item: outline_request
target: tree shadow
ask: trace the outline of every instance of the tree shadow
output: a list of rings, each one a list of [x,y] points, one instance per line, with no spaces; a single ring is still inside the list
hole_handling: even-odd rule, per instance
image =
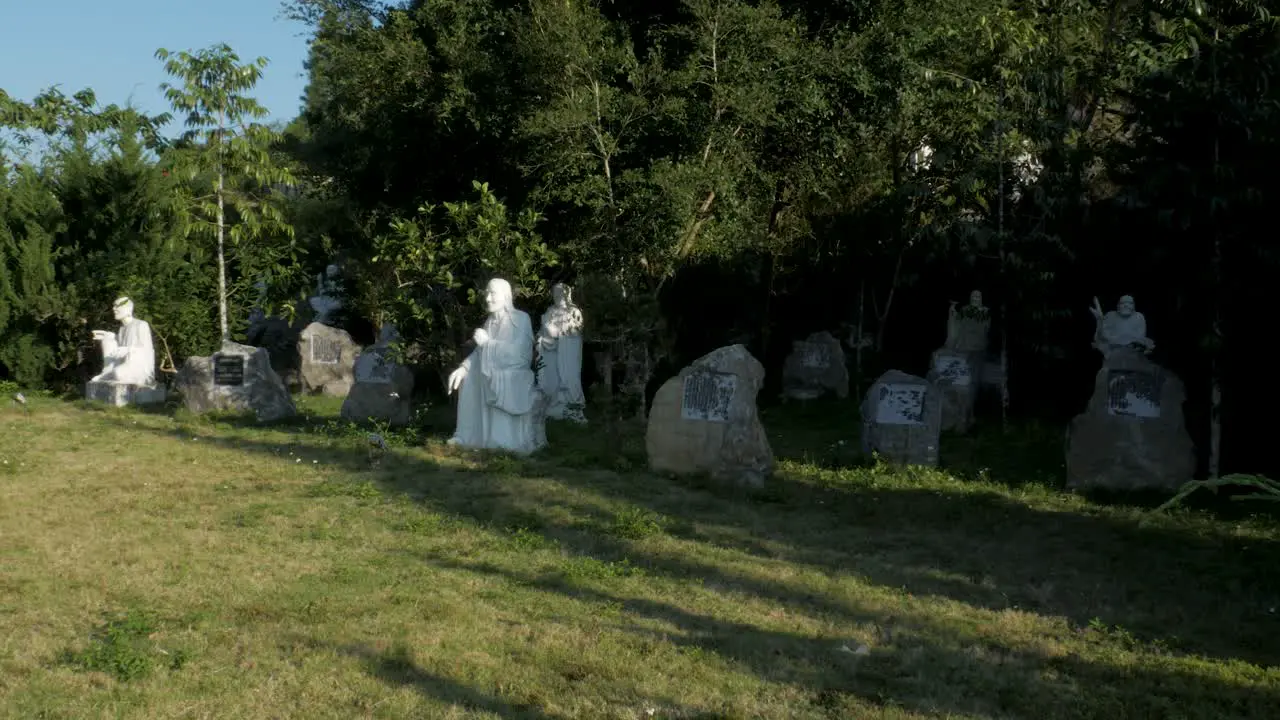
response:
[[[694,613],[669,603],[618,594],[553,575],[505,570],[489,564],[430,557],[426,560],[444,569],[502,577],[537,592],[559,595],[596,606],[620,607],[623,613],[610,629],[701,651],[711,651],[769,681],[806,686],[815,703],[834,713],[856,710],[852,697],[883,706],[892,705],[930,712],[968,713],[1007,717],[1075,717],[1086,707],[1093,717],[1122,718],[1171,717],[1195,718],[1266,717],[1280,699],[1280,689],[1219,676],[1197,675],[1184,670],[1156,671],[1122,662],[1089,662],[1068,654],[996,647],[977,632],[927,616],[897,618],[880,616],[865,609],[853,609],[848,615],[877,625],[880,640],[862,654],[836,639],[822,639]],[[640,622],[653,619],[677,627],[680,633],[658,632]]]
[[[1172,527],[1143,527],[1136,519],[1035,509],[994,492],[955,493],[861,483],[835,489],[782,480],[763,498],[698,480],[663,479],[646,472],[566,471],[555,452],[524,458],[432,448],[463,464],[449,470],[467,474],[465,481],[451,482],[429,473],[443,470],[439,460],[394,453],[376,469],[355,444],[311,450],[332,465],[368,476],[387,491],[409,496],[441,511],[467,517],[489,527],[521,527],[557,541],[572,553],[613,560],[626,558],[663,575],[704,579],[787,604],[865,622],[829,598],[799,594],[782,584],[728,574],[708,563],[645,551],[634,542],[610,534],[611,506],[638,508],[665,520],[665,531],[675,538],[838,574],[857,575],[876,585],[944,598],[993,611],[1017,609],[1066,618],[1079,629],[1099,621],[1147,640],[1160,640],[1182,652],[1267,665],[1280,664],[1280,627],[1270,609],[1280,606],[1280,575],[1274,568],[1280,545],[1276,541]],[[568,484],[603,502],[520,497],[503,477]],[[240,451],[280,455],[280,445],[241,437],[213,437],[207,441]],[[563,438],[568,453],[589,429],[551,427],[553,446]],[[183,430],[155,430],[182,438]]]
[[[340,653],[360,659],[367,673],[390,686],[403,686],[412,688],[424,696],[464,707],[470,710],[479,710],[514,720],[554,720],[557,716],[551,715],[532,705],[512,703],[439,675],[428,672],[418,665],[406,647],[396,647],[381,652],[368,645],[347,645],[336,648]]]

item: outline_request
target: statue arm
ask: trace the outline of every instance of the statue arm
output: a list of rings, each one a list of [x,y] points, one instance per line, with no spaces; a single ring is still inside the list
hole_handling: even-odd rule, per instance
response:
[[[1149,337],[1147,333],[1147,327],[1145,317],[1142,313],[1134,312],[1136,320],[1135,326],[1137,329],[1141,344],[1149,350],[1154,349],[1154,343]]]

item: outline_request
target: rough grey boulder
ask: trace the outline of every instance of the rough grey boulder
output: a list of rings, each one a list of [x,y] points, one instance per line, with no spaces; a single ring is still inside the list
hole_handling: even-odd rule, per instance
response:
[[[1131,350],[1110,354],[1096,376],[1094,391],[1085,411],[1073,420],[1068,431],[1066,466],[1068,487],[1122,490],[1156,489],[1173,491],[1191,479],[1195,468],[1195,449],[1185,426],[1182,405],[1185,400],[1184,385],[1176,375]]]
[[[908,465],[937,466],[942,416],[941,392],[926,379],[891,369],[878,378],[867,391],[861,407],[862,421],[862,448],[865,453],[877,453],[887,462]]]
[[[354,383],[354,364],[362,349],[352,339],[348,332],[313,321],[301,332],[297,346],[300,362],[301,385],[304,392],[317,393],[338,397],[346,396]]]
[[[272,369],[268,352],[264,349],[226,341],[219,352],[211,356],[188,358],[177,375],[175,386],[182,396],[186,407],[196,413],[219,411],[253,412],[259,421],[268,422],[296,415],[296,406],[278,374]]]
[[[813,399],[827,392],[833,392],[840,398],[847,398],[849,391],[849,374],[841,342],[828,332],[813,333],[805,341],[794,341],[792,352],[785,361],[783,372],[784,397],[798,399]]]
[[[976,401],[981,379],[981,370],[984,363],[981,354],[957,351],[943,348],[933,353],[927,380],[935,386],[941,402],[941,429],[945,431],[965,432],[972,426]]]
[[[761,487],[774,468],[774,457],[756,407],[756,398],[764,379],[764,367],[740,344],[721,348],[700,358],[662,385],[655,397],[649,414],[646,443],[650,467],[655,471],[682,474],[706,473],[716,478],[751,487]]]
[[[355,382],[342,405],[341,416],[346,419],[359,422],[371,419],[386,422],[394,426],[403,426],[410,422],[412,415],[411,399],[414,388],[414,376],[411,370],[387,357],[388,350],[382,346],[364,352],[357,358],[354,368]]]

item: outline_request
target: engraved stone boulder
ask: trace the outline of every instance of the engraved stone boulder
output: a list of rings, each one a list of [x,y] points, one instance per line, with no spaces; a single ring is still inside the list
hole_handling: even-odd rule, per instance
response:
[[[840,341],[826,331],[812,334],[806,340],[793,342],[793,350],[784,364],[783,375],[784,397],[795,399],[812,399],[832,391],[838,398],[847,398],[849,390],[849,375]]]
[[[941,429],[945,431],[965,432],[973,425],[974,411],[984,361],[981,353],[969,353],[943,348],[933,354],[927,380],[935,386],[941,402]]]
[[[346,396],[355,382],[354,371],[355,361],[361,350],[346,331],[313,321],[300,334],[297,347],[300,359],[300,372],[302,391],[310,393],[318,393],[338,397]]]
[[[259,421],[268,422],[290,417],[296,414],[296,406],[278,374],[272,368],[267,350],[226,341],[219,352],[207,357],[189,357],[177,375],[175,386],[182,395],[187,408],[196,413],[216,411],[253,412]]]
[[[655,397],[649,414],[646,443],[650,467],[655,471],[682,474],[703,473],[749,487],[760,487],[774,469],[774,457],[756,406],[756,398],[764,380],[764,367],[740,344],[721,348],[700,358],[662,385]]]
[[[937,466],[942,417],[942,399],[937,387],[925,379],[895,370],[890,370],[878,378],[865,395],[861,408],[862,420],[862,449],[864,453],[877,453],[886,461],[894,464]]]
[[[1173,373],[1151,362],[1138,352],[1119,350],[1108,355],[1096,377],[1094,391],[1086,410],[1072,421],[1068,431],[1066,466],[1068,487],[1120,490],[1156,489],[1173,491],[1191,479],[1195,468],[1194,446],[1186,429],[1182,409],[1186,394],[1181,380]]]
[[[355,382],[342,405],[341,416],[356,423],[368,420],[383,421],[395,426],[403,426],[410,422],[412,413],[411,400],[414,384],[413,372],[407,367],[396,362],[389,357],[389,347],[374,347],[360,354],[354,365]]]

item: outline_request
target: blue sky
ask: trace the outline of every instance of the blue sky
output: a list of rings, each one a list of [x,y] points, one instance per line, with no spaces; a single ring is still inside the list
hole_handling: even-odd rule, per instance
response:
[[[157,85],[169,79],[153,52],[161,46],[172,51],[197,49],[218,43],[228,43],[244,61],[261,56],[271,60],[253,94],[271,113],[268,122],[289,120],[297,115],[306,81],[303,68],[306,52],[305,26],[279,17],[280,0],[0,0],[0,87],[17,99],[28,101],[39,92],[55,84],[68,95],[87,87],[94,90],[101,105],[131,103],[150,115],[170,110]],[[167,128],[171,133],[180,130],[176,120]]]

